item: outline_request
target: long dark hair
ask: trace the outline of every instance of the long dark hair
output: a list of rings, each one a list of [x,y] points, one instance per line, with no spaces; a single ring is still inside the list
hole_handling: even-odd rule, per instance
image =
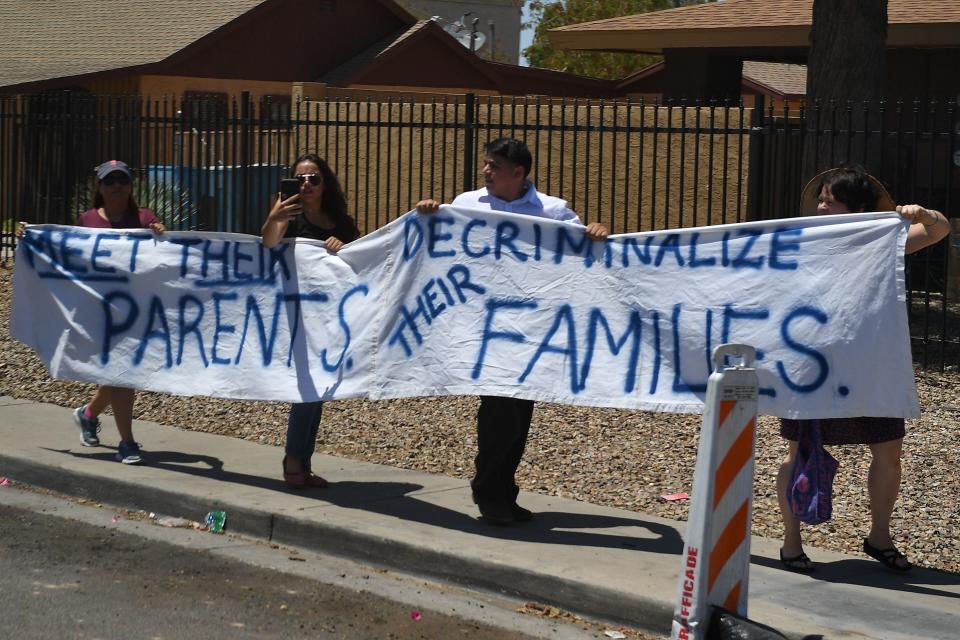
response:
[[[99,190],[101,180],[95,180],[93,209],[98,209],[104,206],[104,200],[102,195]],[[135,216],[139,214],[139,206],[133,196],[133,191],[131,186],[131,192],[128,199],[127,208],[127,214]],[[131,185],[133,180],[132,176],[128,176],[131,178]]]
[[[347,206],[344,193],[338,179],[325,159],[314,153],[304,153],[291,165],[290,177],[296,177],[296,167],[303,162],[312,162],[319,168],[323,181],[323,191],[321,199],[321,207],[322,211],[333,218],[335,225],[334,235],[345,242],[349,242],[359,237],[360,233],[355,221],[347,212]]]

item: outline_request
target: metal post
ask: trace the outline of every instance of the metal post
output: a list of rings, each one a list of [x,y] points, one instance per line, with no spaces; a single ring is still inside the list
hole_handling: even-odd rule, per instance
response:
[[[495,32],[495,21],[491,19],[488,22],[488,27],[490,35],[490,52],[489,59],[495,61],[496,59],[495,55],[496,51],[495,49],[496,45]]]
[[[760,212],[765,177],[764,156],[764,96],[757,94],[751,117],[749,131],[749,162],[747,220],[756,220],[780,216],[767,212]]]
[[[464,164],[462,184],[462,192],[471,191],[475,182],[475,147],[474,140],[476,124],[476,96],[472,93],[467,93],[465,97],[464,145]]]
[[[240,173],[242,198],[240,204],[241,219],[246,227],[250,216],[249,206],[251,187],[250,173],[251,135],[251,95],[249,91],[242,91],[241,96],[240,141]]]

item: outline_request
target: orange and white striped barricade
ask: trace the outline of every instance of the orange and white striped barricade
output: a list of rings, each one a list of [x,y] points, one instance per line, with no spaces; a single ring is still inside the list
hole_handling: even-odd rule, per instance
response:
[[[749,345],[723,344],[713,351],[714,371],[709,377],[693,485],[687,532],[678,583],[677,600],[672,623],[672,638],[676,640],[701,640],[705,637],[712,605],[718,605],[746,617],[749,569],[755,429],[757,410],[758,385],[756,371],[751,366],[755,357],[755,349]],[[727,365],[728,358],[739,359],[738,365]]]

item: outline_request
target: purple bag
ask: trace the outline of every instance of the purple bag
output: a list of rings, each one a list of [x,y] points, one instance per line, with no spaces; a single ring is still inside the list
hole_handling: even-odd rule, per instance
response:
[[[794,516],[801,521],[810,524],[816,524],[828,521],[832,515],[832,491],[833,481],[839,465],[838,461],[823,447],[819,420],[803,421],[799,431],[798,451],[787,492],[787,499]]]

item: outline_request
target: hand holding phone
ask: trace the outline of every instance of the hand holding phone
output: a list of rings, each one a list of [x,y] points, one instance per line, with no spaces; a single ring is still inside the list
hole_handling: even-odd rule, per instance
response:
[[[280,189],[281,199],[285,200],[299,193],[299,181],[295,178],[287,178],[280,181]]]

